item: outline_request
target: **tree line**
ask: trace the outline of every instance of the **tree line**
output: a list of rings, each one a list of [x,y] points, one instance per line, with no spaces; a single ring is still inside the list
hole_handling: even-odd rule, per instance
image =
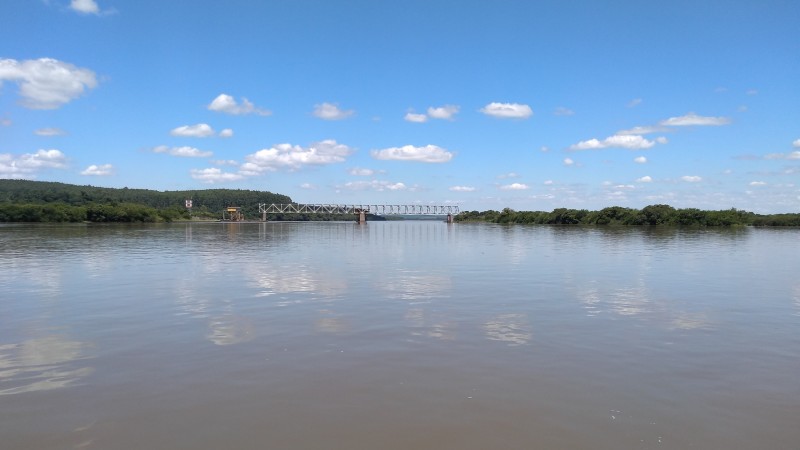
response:
[[[185,207],[185,200],[191,199],[193,204],[191,216],[216,219],[221,217],[222,210],[229,206],[240,206],[246,218],[259,218],[258,203],[291,203],[290,197],[266,191],[223,189],[172,191],[159,191],[143,189],[113,188],[74,185],[54,182],[0,179],[0,222],[156,222],[189,219],[191,214]]]
[[[490,210],[481,212],[475,211],[462,212],[454,217],[455,222],[486,222],[504,224],[549,224],[594,225],[685,226],[707,227],[726,226],[800,226],[800,214],[777,214],[763,215],[733,208],[726,210],[718,210],[712,211],[693,208],[676,209],[669,205],[657,204],[638,209],[614,206],[595,211],[580,209],[557,208],[550,212],[540,211],[516,211],[507,207],[501,211]]]

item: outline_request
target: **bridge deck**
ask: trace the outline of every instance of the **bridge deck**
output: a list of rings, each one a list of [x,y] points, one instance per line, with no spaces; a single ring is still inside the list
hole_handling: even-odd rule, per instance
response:
[[[376,204],[283,204],[273,204],[259,203],[259,213],[265,213],[269,214],[282,213],[327,214],[356,214],[363,212],[378,215],[454,215],[459,213],[459,207],[452,205],[443,206],[429,205],[398,205]]]

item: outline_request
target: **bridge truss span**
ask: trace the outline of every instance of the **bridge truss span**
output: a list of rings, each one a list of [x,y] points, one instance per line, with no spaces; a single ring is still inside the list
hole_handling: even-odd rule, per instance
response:
[[[259,212],[263,214],[291,213],[314,214],[355,214],[366,213],[378,215],[408,215],[451,216],[459,213],[459,207],[454,205],[439,206],[435,205],[423,205],[419,204],[413,205],[368,204],[273,204],[259,203]]]

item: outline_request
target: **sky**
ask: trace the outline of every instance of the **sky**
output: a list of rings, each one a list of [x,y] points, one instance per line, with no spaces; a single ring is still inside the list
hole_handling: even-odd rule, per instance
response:
[[[301,203],[458,205],[463,210],[551,210],[559,207],[596,210],[611,206],[638,208],[653,204],[713,210],[735,208],[762,213],[800,212],[800,3],[795,0],[590,1],[470,0],[263,0],[9,0],[0,2],[0,177],[100,186],[174,190],[221,188],[261,190],[284,194]]]

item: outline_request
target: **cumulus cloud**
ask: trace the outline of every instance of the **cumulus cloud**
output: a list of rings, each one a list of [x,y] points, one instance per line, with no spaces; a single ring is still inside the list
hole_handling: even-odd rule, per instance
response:
[[[451,186],[448,190],[455,192],[473,192],[477,189],[475,187],[467,186]]]
[[[652,177],[648,176],[645,176],[638,178],[636,181],[640,183],[649,183],[653,181]]]
[[[524,119],[530,117],[533,113],[532,109],[527,104],[509,103],[503,103],[493,102],[488,104],[479,111],[493,117],[501,118]]]
[[[112,175],[114,170],[113,166],[110,164],[104,164],[100,165],[90,165],[79,174],[86,176],[105,176]]]
[[[96,15],[100,13],[100,8],[94,0],[71,0],[69,8],[77,12],[84,14],[94,14]]]
[[[186,125],[175,128],[169,132],[172,136],[187,137],[199,137],[201,138],[206,137],[213,136],[215,132],[211,126],[204,123],[193,125]]]
[[[422,123],[426,122],[428,118],[427,115],[410,112],[409,112],[404,116],[404,120],[411,122],[418,123]]]
[[[564,158],[563,163],[563,164],[567,166],[571,166],[575,164],[575,161],[570,158]]]
[[[658,125],[665,126],[718,126],[730,124],[730,119],[725,117],[720,117],[700,116],[694,113],[689,113],[685,115],[677,117],[672,117],[661,121]]]
[[[244,115],[253,114],[265,116],[272,114],[268,110],[257,107],[245,97],[241,98],[241,103],[237,103],[233,96],[223,93],[215,98],[207,107],[208,110],[234,115]]]
[[[49,137],[56,136],[61,136],[67,134],[64,130],[57,128],[42,128],[34,131],[35,134],[39,136]]]
[[[661,126],[637,126],[630,129],[618,131],[615,135],[643,135],[662,132],[669,131],[669,129],[665,127]]]
[[[426,110],[429,117],[434,119],[451,120],[455,117],[453,116],[458,113],[460,109],[460,107],[456,105],[446,105],[439,107],[430,107]]]
[[[324,120],[340,120],[348,118],[354,114],[354,110],[343,110],[339,108],[337,104],[327,103],[316,104],[314,108],[313,115]]]
[[[394,182],[382,180],[372,180],[370,181],[359,181],[349,182],[337,187],[341,189],[356,191],[372,190],[381,192],[386,191],[398,191],[407,190],[408,188],[403,182]]]
[[[767,183],[763,181],[753,181],[748,184],[751,186],[765,186]]]
[[[11,154],[0,154],[0,178],[8,178],[27,179],[34,178],[37,172],[50,168],[61,169],[66,168],[67,162],[66,156],[60,151],[56,149],[51,149],[47,150],[41,149],[32,154],[29,153],[16,156]]]
[[[210,163],[220,166],[237,166],[239,165],[237,161],[233,160],[211,160]]]
[[[95,88],[98,83],[94,72],[88,69],[82,68],[52,58],[40,58],[42,59],[18,61],[13,59],[0,59],[0,87],[4,81],[14,82],[18,84],[21,105],[30,109],[55,109],[83,95],[85,91]]]
[[[209,151],[203,151],[196,148],[187,146],[175,147],[170,147],[163,145],[151,149],[155,153],[163,153],[179,157],[193,157],[204,158],[213,156],[213,152]]]
[[[430,163],[442,163],[450,161],[453,157],[453,153],[435,145],[428,145],[421,147],[415,147],[411,145],[407,145],[402,147],[395,147],[371,151],[372,158],[382,160],[389,160],[412,161]]]
[[[800,148],[800,139],[796,139],[798,140],[793,141],[793,147],[798,148]]]
[[[521,183],[511,183],[513,184],[503,185],[499,186],[499,189],[504,190],[525,190],[529,189],[529,186],[525,184]]]
[[[240,168],[241,173],[252,175],[268,171],[275,171],[280,169],[297,170],[308,166],[325,165],[344,162],[348,156],[355,151],[351,148],[334,140],[324,140],[305,147],[284,143],[260,150],[245,157],[246,162]]]
[[[204,183],[211,184],[223,182],[227,182],[240,180],[244,178],[243,174],[235,173],[225,172],[217,168],[209,168],[205,169],[193,169],[190,171],[190,175],[193,179],[198,180]]]
[[[683,176],[680,178],[684,181],[689,182],[695,183],[693,182],[698,182],[702,181],[702,177],[698,176],[690,176],[686,175],[688,176]]]
[[[221,130],[218,137],[227,138],[232,137],[234,134],[232,129],[228,128]]]
[[[649,140],[639,135],[629,134],[623,135],[618,134],[608,137],[601,141],[597,139],[592,139],[579,142],[569,147],[572,150],[581,150],[611,148],[624,148],[632,150],[639,150],[651,148],[657,143],[663,144],[667,142],[666,138],[660,137],[655,140]]]
[[[383,173],[383,171],[378,171],[371,169],[354,167],[348,170],[348,174],[355,176],[372,176],[376,174],[377,173]]]
[[[643,164],[647,163],[647,158],[643,156],[639,156],[635,158],[634,157],[634,162],[638,163],[639,164]]]

